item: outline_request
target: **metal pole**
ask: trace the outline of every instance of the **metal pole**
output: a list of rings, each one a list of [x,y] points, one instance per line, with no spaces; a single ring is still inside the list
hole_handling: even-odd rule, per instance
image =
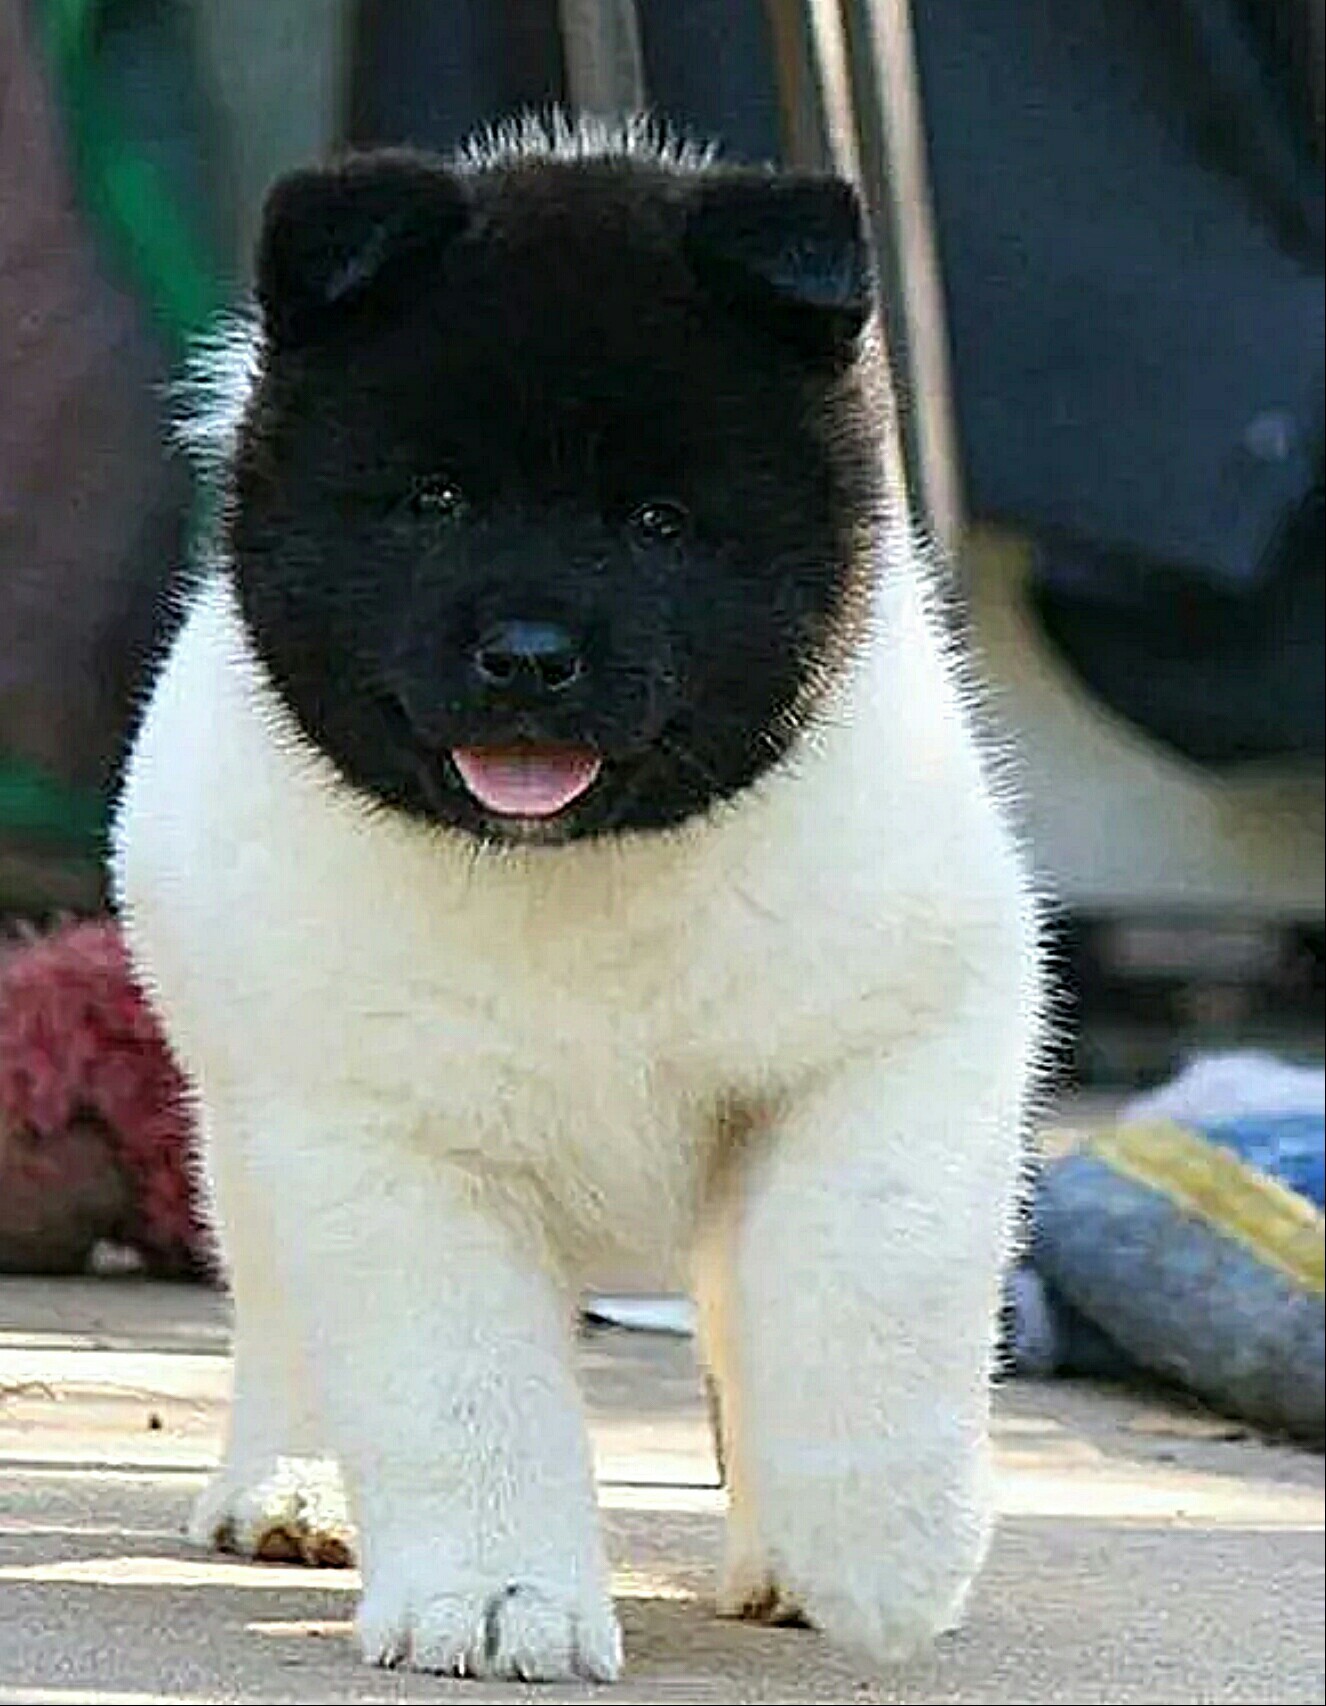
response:
[[[573,107],[587,113],[612,116],[628,115],[645,108],[646,94],[639,25],[634,0],[559,0],[568,96]]]
[[[950,557],[959,544],[964,524],[941,273],[934,232],[926,153],[926,140],[909,0],[839,0],[855,128],[859,180],[873,214],[909,485],[918,520]]]
[[[932,227],[924,131],[907,0],[766,0],[783,110],[785,155],[791,165],[813,169],[832,167],[858,183],[870,212],[880,277],[882,319],[896,414],[896,442],[887,447],[890,463],[897,462],[915,522],[951,554],[962,533],[959,463],[952,413],[941,281]]]

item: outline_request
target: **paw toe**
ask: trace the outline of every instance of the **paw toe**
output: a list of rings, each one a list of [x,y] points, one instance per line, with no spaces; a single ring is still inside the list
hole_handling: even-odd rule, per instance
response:
[[[189,1537],[198,1545],[254,1560],[345,1569],[354,1562],[353,1534],[340,1481],[332,1464],[310,1459],[282,1459],[255,1474],[242,1477],[224,1469],[198,1502],[189,1525]]]
[[[371,1663],[460,1677],[485,1677],[532,1682],[567,1680],[612,1681],[620,1674],[621,1646],[616,1618],[607,1602],[595,1603],[590,1596],[567,1595],[523,1580],[509,1580],[498,1586],[414,1597],[370,1592],[360,1612],[359,1629],[364,1655]]]

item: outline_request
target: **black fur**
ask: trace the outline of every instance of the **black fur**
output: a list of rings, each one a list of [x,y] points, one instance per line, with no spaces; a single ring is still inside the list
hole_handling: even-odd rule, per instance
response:
[[[262,659],[305,731],[355,785],[400,810],[486,837],[503,833],[464,789],[447,754],[454,747],[530,743],[592,745],[605,760],[598,782],[554,823],[556,837],[672,827],[737,794],[783,755],[858,612],[861,542],[880,504],[878,443],[859,370],[858,340],[871,306],[870,273],[855,196],[839,181],[689,165],[632,152],[571,159],[517,148],[463,165],[400,153],[371,154],[282,180],[270,195],[256,278],[266,343],[261,379],[239,439],[227,529],[243,610]],[[574,635],[584,671],[542,705],[493,699],[471,666],[480,636],[510,621],[557,625]]]

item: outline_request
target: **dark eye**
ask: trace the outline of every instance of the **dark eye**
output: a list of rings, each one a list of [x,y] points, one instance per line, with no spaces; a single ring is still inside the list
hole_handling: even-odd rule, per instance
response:
[[[629,518],[629,526],[638,539],[645,543],[654,544],[674,542],[685,534],[689,521],[688,511],[681,504],[671,501],[656,500],[640,505]]]
[[[409,496],[409,507],[415,515],[443,520],[460,520],[467,514],[469,506],[462,489],[450,477],[435,475],[416,478],[412,483]]]

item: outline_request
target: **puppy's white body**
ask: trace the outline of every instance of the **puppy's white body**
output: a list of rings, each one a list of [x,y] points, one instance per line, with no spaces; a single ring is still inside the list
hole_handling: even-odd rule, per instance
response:
[[[366,1576],[361,1631],[370,1658],[452,1671],[614,1675],[619,1649],[595,1518],[591,1465],[569,1363],[569,1302],[578,1283],[620,1260],[695,1267],[707,1345],[722,1393],[733,1497],[725,1603],[770,1614],[792,1608],[879,1656],[898,1655],[954,1620],[985,1545],[988,1364],[1036,1023],[1034,928],[1019,861],[993,800],[908,546],[880,571],[870,640],[791,757],[735,803],[679,832],[492,853],[369,805],[302,741],[257,666],[224,572],[202,584],[147,710],[118,819],[116,876],[134,953],[199,1096],[206,1158],[237,1303],[237,1389],[227,1460],[196,1518],[199,1535],[256,1548],[269,1530],[317,1527],[326,1489],[293,1459],[329,1450],[345,1468]]]

